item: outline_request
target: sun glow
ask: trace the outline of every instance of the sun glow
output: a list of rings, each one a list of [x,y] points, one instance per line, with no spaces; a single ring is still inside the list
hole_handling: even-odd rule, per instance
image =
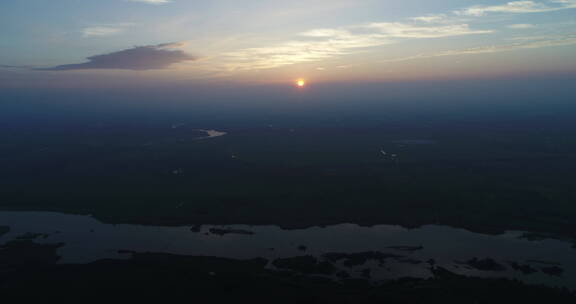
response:
[[[300,79],[296,81],[296,85],[301,88],[306,86],[306,81],[304,79]]]

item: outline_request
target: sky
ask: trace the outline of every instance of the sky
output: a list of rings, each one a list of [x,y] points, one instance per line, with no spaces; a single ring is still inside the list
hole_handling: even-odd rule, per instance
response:
[[[305,79],[310,83],[362,83],[473,78],[493,78],[505,75],[538,75],[576,73],[576,0],[503,1],[499,0],[322,0],[294,1],[266,0],[216,0],[206,1],[184,0],[1,0],[0,8],[0,87],[56,87],[173,84],[214,84],[223,83],[246,84],[292,84],[297,79]]]

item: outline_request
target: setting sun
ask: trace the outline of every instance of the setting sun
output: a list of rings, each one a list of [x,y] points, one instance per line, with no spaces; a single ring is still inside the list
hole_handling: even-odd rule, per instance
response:
[[[303,79],[298,79],[296,83],[298,87],[305,87],[306,85],[306,81]]]

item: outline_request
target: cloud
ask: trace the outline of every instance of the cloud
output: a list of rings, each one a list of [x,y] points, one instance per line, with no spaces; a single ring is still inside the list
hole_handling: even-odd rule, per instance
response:
[[[183,46],[182,42],[145,46],[141,46],[116,52],[88,57],[85,63],[63,65],[47,68],[38,68],[35,70],[54,71],[82,70],[95,69],[112,69],[135,70],[146,70],[163,69],[168,67],[173,64],[186,61],[196,60],[197,58],[177,49]]]
[[[167,0],[129,0],[127,1],[136,2],[140,2],[149,4],[158,5],[166,4],[171,2],[173,1]]]
[[[82,32],[82,36],[85,37],[94,37],[109,36],[121,33],[123,29],[111,27],[97,26],[93,27],[88,27],[83,29]]]
[[[571,35],[560,37],[543,39],[532,41],[528,41],[502,45],[496,45],[479,47],[446,51],[430,54],[422,54],[406,57],[387,60],[383,61],[389,63],[394,62],[398,62],[432,58],[463,55],[488,54],[493,53],[508,52],[523,49],[534,49],[548,47],[576,45],[576,36]]]
[[[133,23],[120,23],[118,24],[111,24],[97,25],[84,28],[81,30],[82,36],[86,38],[101,37],[116,35],[125,32],[127,28],[134,25]]]
[[[340,55],[347,54],[350,49],[368,47],[381,45],[394,42],[384,40],[379,37],[367,35],[357,36],[350,35],[319,41],[290,41],[273,46],[265,47],[251,48],[225,54],[225,57],[233,62],[228,65],[226,69],[236,71],[273,68],[297,63],[317,61]]]
[[[439,14],[435,15],[429,15],[416,17],[410,18],[411,20],[419,22],[428,23],[443,23],[448,22],[447,20],[447,16],[443,14]]]
[[[341,28],[314,29],[299,34],[297,39],[270,46],[245,49],[225,54],[225,60],[232,62],[226,65],[226,70],[235,71],[265,69],[274,68],[299,63],[317,61],[351,53],[354,50],[397,43],[399,39],[417,39],[436,38],[465,35],[492,33],[492,31],[484,30],[471,30],[467,24],[444,25],[436,26],[421,26],[405,23],[372,23]]]
[[[515,37],[509,38],[509,40],[516,41],[529,41],[544,40],[548,40],[552,37],[549,36],[541,35],[539,36],[529,36]]]
[[[531,29],[536,27],[535,25],[531,24],[511,24],[513,25],[509,25],[508,28],[513,29]]]
[[[7,69],[27,69],[32,68],[32,66],[24,65],[0,65],[0,68]]]
[[[501,5],[489,6],[477,5],[461,10],[453,12],[458,15],[473,16],[483,16],[489,13],[535,13],[548,12],[576,8],[576,0],[551,0],[547,3],[531,1],[514,1]]]
[[[387,37],[394,38],[416,38],[420,39],[429,38],[438,38],[454,36],[491,33],[494,31],[486,30],[471,30],[468,24],[461,24],[438,26],[417,26],[409,24],[399,23],[371,23],[365,27],[368,28],[378,30],[379,32]]]
[[[474,29],[468,24],[478,17],[491,13],[525,13],[548,12],[576,8],[576,0],[542,0],[540,1],[513,1],[498,5],[477,5],[444,14],[433,14],[410,18],[403,22],[378,22],[333,28],[320,28],[307,31],[301,33],[291,39],[275,44],[237,50],[223,54],[219,59],[218,66],[227,71],[238,71],[267,69],[296,64],[323,60],[364,51],[371,48],[398,43],[410,39],[429,39],[495,33],[490,29]],[[524,43],[458,50],[457,54],[476,54],[509,51],[518,49],[573,44],[562,40],[553,40],[546,42],[538,42]],[[453,51],[428,55],[420,55],[401,60],[457,55]],[[518,30],[536,28],[534,24],[511,24],[508,28]]]

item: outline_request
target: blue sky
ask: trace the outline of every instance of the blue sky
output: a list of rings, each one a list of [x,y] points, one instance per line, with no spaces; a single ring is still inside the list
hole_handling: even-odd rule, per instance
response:
[[[398,1],[376,0],[243,1],[233,0],[194,1],[190,0],[3,0],[0,5],[0,79],[11,79],[16,83],[20,81],[65,81],[81,77],[104,82],[112,75],[125,79],[165,82],[193,81],[280,82],[301,78],[322,82],[387,81],[391,80],[462,77],[488,77],[492,75],[561,72],[576,71],[576,0],[505,1],[493,0],[408,0]]]

